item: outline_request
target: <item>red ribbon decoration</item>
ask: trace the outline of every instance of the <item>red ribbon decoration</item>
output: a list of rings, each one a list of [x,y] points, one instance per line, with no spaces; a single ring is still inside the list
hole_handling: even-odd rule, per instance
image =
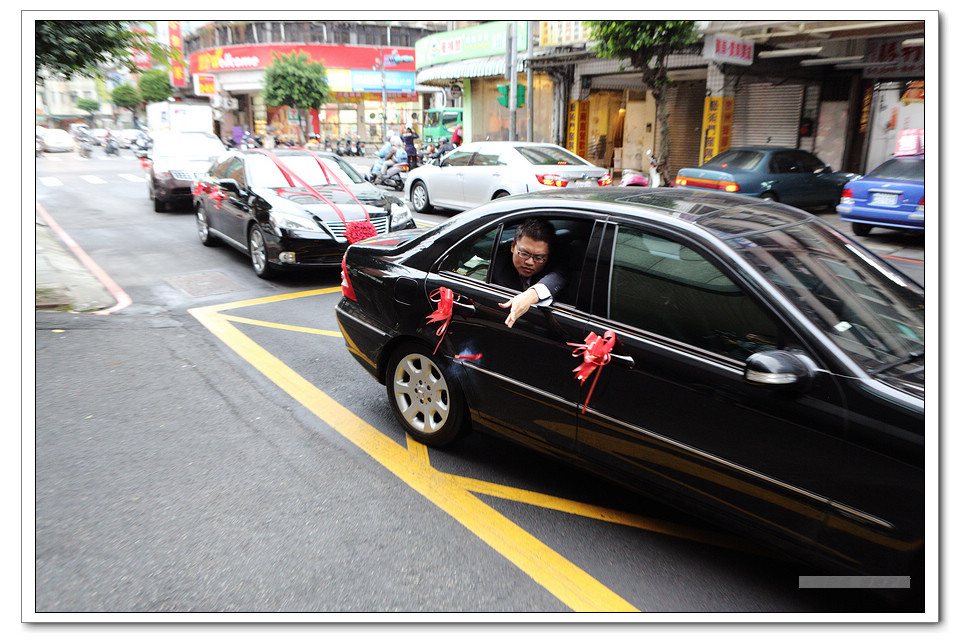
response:
[[[595,385],[603,366],[611,361],[611,352],[616,342],[615,331],[609,330],[601,337],[592,332],[586,337],[584,344],[567,343],[568,345],[576,347],[572,354],[574,357],[583,355],[583,363],[573,370],[581,385],[596,371],[596,375],[585,399],[581,413],[585,413]]]
[[[443,321],[436,333],[439,338],[437,345],[434,350],[435,354],[441,342],[446,331],[452,316],[453,302],[453,291],[445,287],[441,287],[430,293],[430,300],[438,303],[438,309],[425,318],[428,324],[437,321]]]

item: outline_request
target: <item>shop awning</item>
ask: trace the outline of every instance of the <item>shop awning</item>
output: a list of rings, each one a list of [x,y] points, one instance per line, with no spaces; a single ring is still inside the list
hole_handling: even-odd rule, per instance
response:
[[[417,84],[442,85],[447,85],[459,79],[500,76],[504,76],[506,66],[505,55],[496,56],[444,63],[426,68],[417,72],[416,79]],[[518,72],[526,70],[524,65],[526,54],[518,54]]]

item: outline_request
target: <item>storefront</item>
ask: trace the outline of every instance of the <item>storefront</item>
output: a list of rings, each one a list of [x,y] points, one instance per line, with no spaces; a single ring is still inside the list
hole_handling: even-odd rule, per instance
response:
[[[262,133],[269,132],[295,141],[302,127],[331,140],[357,136],[368,142],[381,142],[385,130],[399,130],[419,117],[418,99],[415,87],[414,48],[391,48],[387,51],[377,47],[320,45],[280,45],[274,44],[218,47],[193,53],[189,59],[191,73],[213,76],[218,105],[229,106],[217,109],[220,134],[225,137],[236,129]],[[296,110],[286,107],[273,108],[266,105],[261,96],[266,69],[277,54],[287,55],[299,51],[326,67],[332,99],[320,110],[312,110],[308,118],[302,119]],[[381,56],[388,62],[382,72],[379,67]]]
[[[506,65],[507,27],[512,24],[517,33],[518,67],[518,85],[523,87],[525,103],[517,108],[517,139],[526,140],[528,127],[528,102],[533,101],[533,141],[551,141],[554,84],[547,74],[538,72],[533,75],[533,87],[528,87],[526,64],[529,23],[525,21],[508,22],[500,21],[463,29],[435,34],[422,39],[417,44],[417,84],[445,88],[446,107],[459,106],[463,109],[465,141],[488,140],[508,140],[510,112],[499,100],[503,95],[501,89],[509,84]]]

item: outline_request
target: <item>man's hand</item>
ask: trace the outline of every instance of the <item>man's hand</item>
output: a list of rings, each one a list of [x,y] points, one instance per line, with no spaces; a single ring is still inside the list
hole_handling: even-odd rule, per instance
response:
[[[505,321],[506,326],[512,328],[515,322],[524,314],[528,311],[531,306],[537,304],[540,300],[538,293],[532,287],[505,302],[498,305],[503,308],[509,308],[510,312]]]

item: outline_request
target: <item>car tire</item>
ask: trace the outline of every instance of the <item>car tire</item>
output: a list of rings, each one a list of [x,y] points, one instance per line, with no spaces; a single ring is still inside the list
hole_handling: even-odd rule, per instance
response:
[[[443,446],[451,443],[465,434],[468,426],[465,401],[458,382],[452,372],[449,361],[434,354],[426,344],[410,342],[398,347],[389,361],[386,376],[386,387],[391,408],[407,433],[417,441],[432,446]]]
[[[210,231],[209,220],[202,203],[197,205],[196,210],[196,218],[197,230],[200,241],[204,246],[211,247],[218,245],[218,240]]]
[[[777,202],[779,199],[775,193],[771,191],[767,191],[758,196],[760,199],[765,200]]]
[[[159,213],[160,212],[165,212],[167,209],[167,202],[155,197],[154,197],[153,201],[154,207],[154,211]]]
[[[264,279],[267,279],[273,276],[274,270],[273,266],[269,263],[266,242],[262,229],[258,224],[254,224],[250,229],[248,235],[248,251],[250,256],[252,268],[257,276]]]
[[[851,226],[852,230],[855,235],[864,237],[868,236],[873,227],[873,226],[867,224],[861,223],[852,223]]]
[[[422,181],[416,181],[411,187],[411,202],[418,213],[428,213],[433,211],[433,207],[431,206],[426,186]]]
[[[508,196],[510,196],[510,194],[504,190],[500,190],[495,193],[492,198],[494,200]]]

